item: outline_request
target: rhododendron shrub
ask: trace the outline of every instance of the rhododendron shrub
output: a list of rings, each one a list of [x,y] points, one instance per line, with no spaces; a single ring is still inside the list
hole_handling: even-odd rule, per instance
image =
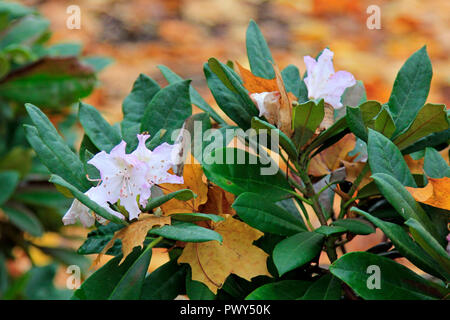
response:
[[[26,105],[33,124],[26,126],[27,137],[41,160],[52,173],[50,180],[66,195],[74,198],[72,206],[63,218],[64,223],[80,223],[92,229],[78,254],[98,254],[95,264],[105,255],[115,256],[87,278],[73,294],[73,299],[173,299],[180,295],[196,299],[442,299],[448,296],[447,284],[450,276],[450,260],[448,250],[448,199],[450,171],[448,163],[449,120],[446,106],[426,102],[432,75],[432,67],[425,47],[414,53],[397,73],[389,102],[367,100],[363,83],[348,71],[335,71],[334,61],[340,57],[327,47],[315,57],[304,57],[306,68],[303,77],[297,66],[290,65],[280,70],[256,24],[250,22],[246,43],[250,69],[245,68],[246,61],[223,63],[212,57],[204,66],[206,82],[217,104],[228,119],[218,114],[190,84],[165,66],[159,68],[169,84],[163,88],[146,75],[140,75],[123,104],[123,120],[118,124],[110,125],[94,107],[80,103],[78,118],[85,132],[78,154],[68,148],[46,117],[36,106]],[[365,251],[348,252],[347,243],[375,233],[378,228],[385,238]],[[153,248],[167,248],[169,261],[147,274]],[[192,115],[192,105],[202,111]],[[276,171],[262,170],[275,166]]]

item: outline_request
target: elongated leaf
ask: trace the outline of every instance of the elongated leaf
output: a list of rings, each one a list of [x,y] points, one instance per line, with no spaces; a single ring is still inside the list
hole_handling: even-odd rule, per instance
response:
[[[382,230],[385,234],[392,242],[397,250],[405,257],[424,271],[438,277],[444,277],[448,279],[450,274],[446,273],[443,269],[438,267],[428,254],[415,242],[411,238],[407,232],[399,225],[381,220],[366,212],[357,208],[352,208],[351,210],[363,216]]]
[[[309,287],[304,295],[300,300],[340,300],[342,288],[341,287],[341,283],[339,279],[330,274],[326,274],[316,281]]]
[[[426,148],[425,151],[424,166],[424,170],[427,176],[433,178],[437,178],[450,177],[450,167],[445,160],[440,154],[440,153],[433,148]]]
[[[305,151],[305,153],[309,153],[316,148],[320,147],[315,153],[315,154],[319,153],[324,150],[338,141],[335,137],[343,137],[346,133],[350,132],[348,128],[346,118],[343,117],[336,121],[331,127],[324,131],[316,138],[312,142]]]
[[[383,173],[377,173],[372,176],[379,190],[386,199],[405,220],[413,218],[421,222],[433,236],[438,237],[438,233],[434,225],[426,213],[418,203],[414,199],[412,196],[400,182],[393,177]]]
[[[102,252],[103,248],[108,244],[113,237],[115,232],[119,230],[124,226],[120,224],[111,223],[99,226],[96,230],[90,231],[86,240],[80,247],[77,252],[79,254],[91,254],[98,253]],[[121,243],[118,241],[116,241],[111,249],[109,249],[105,254],[118,255],[121,253]]]
[[[108,220],[118,224],[126,224],[125,221],[110,213],[104,208],[91,199],[86,195],[75,187],[66,181],[61,177],[57,175],[52,175],[49,180],[51,182],[61,186],[68,189],[72,194],[76,198],[82,203],[89,208],[99,215]]]
[[[265,198],[253,193],[242,193],[235,201],[232,206],[242,220],[251,226],[261,231],[281,235],[285,235],[289,236],[307,230],[302,220],[296,218],[284,209],[269,201]]]
[[[414,238],[425,251],[437,261],[442,268],[447,272],[447,277],[450,273],[450,256],[448,253],[430,233],[415,219],[411,218],[404,223],[409,227],[411,233]]]
[[[12,223],[22,230],[29,233],[31,236],[39,237],[43,235],[44,229],[40,222],[32,212],[30,212],[24,208],[20,209],[6,206],[2,207],[3,211]]]
[[[268,166],[263,165],[261,159],[241,150],[230,148],[224,148],[222,149],[217,149],[210,155],[206,157],[202,167],[207,178],[224,189],[236,195],[246,192],[252,192],[257,193],[264,197],[275,200],[280,200],[287,197],[292,193],[291,188],[284,177],[278,170],[278,168],[274,167],[275,175],[270,168],[270,174],[265,173],[264,169],[268,169]],[[234,164],[227,164],[227,159],[234,159]],[[242,164],[236,163],[239,159],[243,160]]]
[[[402,132],[409,126],[416,116],[418,111],[424,104],[427,98],[429,92],[432,75],[432,66],[425,47],[422,48],[409,57],[398,73],[388,102],[389,108],[394,117],[394,121],[396,126],[396,133]]]
[[[197,196],[196,194],[191,191],[193,190],[187,189],[183,189],[165,195],[154,198],[151,198],[148,202],[145,211],[149,211],[153,209],[174,198],[178,200],[185,201],[187,201]]]
[[[226,123],[214,110],[202,97],[192,85],[190,87],[190,98],[193,104],[195,105],[210,115],[217,123],[226,124]],[[179,81],[184,80],[182,78],[167,67],[163,65],[158,65],[158,68],[161,72],[169,84]]]
[[[404,185],[413,187],[417,186],[413,177],[399,149],[387,138],[380,133],[370,129],[369,130],[368,151],[370,168],[373,174],[380,173],[388,174],[394,177]]]
[[[128,255],[124,261],[119,266],[119,264],[122,259],[122,255],[115,257],[103,266],[83,282],[80,288],[74,292],[72,299],[89,300],[104,300],[109,298],[118,284],[137,259],[141,256],[142,250],[135,248],[132,253]],[[140,290],[138,290],[140,294]]]
[[[422,150],[427,147],[436,147],[442,144],[443,144],[447,143],[450,139],[450,129],[449,129],[433,133],[428,135],[425,137],[418,140],[411,145],[402,150],[403,155],[404,154],[409,154],[418,151]]]
[[[336,261],[330,267],[331,273],[346,283],[359,295],[364,299],[375,300],[398,300],[441,299],[446,293],[446,289],[419,276],[404,266],[395,262],[390,259],[366,252],[352,252],[346,254]],[[380,284],[379,289],[371,287],[377,283],[373,278],[378,278]],[[380,272],[377,277],[376,272],[370,270],[375,270],[377,266]],[[368,267],[376,266],[374,269]]]
[[[26,136],[29,142],[36,152],[42,163],[53,173],[57,174],[82,191],[86,191],[91,185],[84,176],[84,169],[83,164],[80,160],[67,145],[58,133],[49,120],[38,108],[30,104],[26,104],[26,108],[30,116],[36,127],[29,126],[25,125]]]
[[[273,252],[273,259],[280,276],[287,272],[292,270],[305,264],[312,260],[321,250],[324,237],[323,235],[315,232],[301,232],[284,240],[277,244]]]
[[[432,133],[439,132],[445,130],[449,128],[449,123],[447,118],[446,109],[445,105],[439,104],[432,104],[428,103],[421,108],[411,125],[405,132],[394,139],[394,143],[401,149],[407,147],[416,141]]]
[[[245,130],[251,127],[251,120],[254,116],[258,116],[258,110],[248,95],[245,89],[229,70],[216,60],[212,58],[204,66],[204,71],[208,86],[216,101],[219,106],[227,116],[231,119],[240,127]]]
[[[78,116],[81,123],[84,129],[86,134],[92,142],[98,149],[103,151],[110,152],[114,147],[120,143],[121,139],[120,135],[117,132],[101,115],[95,108],[87,104],[80,102],[79,107],[79,111]]]
[[[285,280],[277,282],[266,284],[258,288],[249,294],[244,300],[293,300],[301,297],[306,291],[311,284],[311,283],[307,281],[297,280]]]
[[[350,232],[355,233],[353,234],[367,235],[375,232],[375,229],[369,224],[364,222],[364,221],[357,219],[338,219],[332,223],[332,225],[337,226],[339,226],[344,228]]]
[[[21,104],[30,103],[44,108],[55,108],[69,105],[89,95],[92,91],[96,82],[96,76],[94,71],[90,66],[82,64],[75,57],[59,58],[52,58],[48,57],[40,60],[24,68],[11,73],[0,82],[0,95],[7,99],[15,101]]]
[[[138,142],[136,135],[141,132],[141,125],[145,110],[148,105],[157,92],[160,90],[160,86],[151,78],[144,74],[140,74],[134,83],[131,93],[125,98],[122,105],[122,109],[124,117],[121,126],[122,135],[127,144],[127,151],[130,151],[134,150]]]
[[[186,80],[173,83],[157,92],[149,104],[145,109],[141,124],[141,131],[148,131],[150,135],[154,135],[159,129],[165,129],[166,133],[163,138],[163,142],[169,142],[172,138],[172,132],[177,129],[181,128],[184,122],[192,113],[192,108],[189,91],[190,85],[190,80]]]
[[[174,300],[181,292],[182,294],[186,275],[186,265],[178,266],[176,259],[174,259],[166,263],[154,271],[148,276],[145,279],[142,288],[140,299],[143,300]]]
[[[19,176],[18,172],[14,171],[2,171],[4,172],[0,172],[0,206],[4,204],[12,195],[19,181]]]
[[[246,42],[247,54],[249,61],[251,70],[254,75],[262,78],[271,79],[275,78],[275,73],[272,66],[273,60],[270,50],[259,28],[255,22],[251,20],[247,29],[246,36]]]
[[[186,273],[186,281],[185,279],[186,293],[190,300],[215,300],[216,296],[206,285],[198,281],[192,280],[192,273],[190,268],[189,267]]]
[[[314,101],[309,101],[302,104],[298,105],[293,108],[293,123],[294,133],[293,138],[294,142],[298,149],[299,149],[309,141],[322,121],[324,117],[324,100],[322,99],[317,103]]]
[[[131,265],[129,269],[125,272],[113,290],[108,298],[110,300],[136,300],[140,299],[144,281],[148,269],[152,254],[152,250],[150,246],[147,246],[137,258]]]
[[[223,217],[216,214],[195,213],[178,213],[176,214],[172,214],[170,215],[172,220],[183,221],[187,222],[200,221],[207,221],[209,220],[215,222],[223,221],[224,219]]]
[[[149,233],[150,234],[161,236],[165,238],[187,242],[203,242],[215,240],[221,242],[222,242],[222,236],[218,233],[210,229],[204,228],[192,223],[183,222],[177,224],[162,226],[164,227],[151,229]]]

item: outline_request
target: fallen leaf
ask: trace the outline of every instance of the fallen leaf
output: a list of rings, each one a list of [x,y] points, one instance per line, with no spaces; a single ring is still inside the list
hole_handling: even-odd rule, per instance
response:
[[[418,160],[414,160],[410,155],[406,155],[405,154],[404,159],[409,168],[412,174],[423,174],[424,157]]]
[[[216,241],[212,241],[201,243],[188,243],[184,249],[182,255],[178,258],[178,263],[187,263],[191,266],[192,272],[192,279],[204,283],[214,294],[222,286],[228,276],[233,273],[249,281],[254,277],[261,275],[271,276],[267,269],[267,261],[268,255],[261,249],[252,244],[253,242],[261,237],[263,233],[233,218],[229,215],[224,215],[225,220],[214,225],[214,230],[223,236],[223,244]]]
[[[188,201],[184,201],[173,199],[161,205],[161,207],[165,215],[169,215],[175,213],[188,213],[197,212],[200,205],[206,203],[208,190],[207,185],[203,180],[203,172],[200,164],[194,163],[192,160],[190,164],[185,164],[183,172],[184,184],[161,184],[160,186],[165,195],[166,194],[183,189],[190,189],[198,196]]]
[[[132,223],[124,228],[117,231],[102,251],[103,252],[99,253],[93,264],[94,266],[100,262],[102,256],[113,246],[116,239],[121,239],[122,243],[122,249],[123,257],[120,263],[131,253],[134,247],[138,246],[142,246],[148,232],[153,227],[158,225],[160,226],[167,225],[171,224],[171,217],[159,217],[149,214],[142,213],[137,221]]]
[[[243,81],[243,86],[248,90],[250,94],[257,93],[279,91],[279,90],[276,78],[272,79],[267,79],[253,75],[251,71],[247,69],[242,66],[237,62],[236,63],[239,69],[240,74]]]
[[[446,177],[440,179],[428,178],[428,183],[425,187],[421,188],[417,188],[407,187],[405,188],[409,191],[416,201],[432,206],[440,208],[447,210],[450,210],[450,196],[449,198],[450,190],[450,178]]]
[[[348,156],[348,153],[354,149],[355,145],[355,137],[351,134],[347,134],[343,138],[333,145],[312,158],[309,168],[308,173],[314,176],[321,176],[326,175],[330,173],[340,167],[342,160],[347,161],[351,161],[356,157],[352,156],[353,157]]]
[[[218,214],[220,215],[227,214],[233,215],[237,212],[230,206],[233,204],[235,197],[234,195],[230,193],[215,185],[211,185],[208,190],[208,199],[206,203],[199,208],[200,212],[203,213]]]

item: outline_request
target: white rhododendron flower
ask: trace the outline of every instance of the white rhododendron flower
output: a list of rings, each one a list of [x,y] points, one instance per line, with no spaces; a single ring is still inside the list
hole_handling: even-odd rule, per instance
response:
[[[150,135],[138,135],[139,144],[135,151],[130,154],[126,154],[126,142],[123,141],[115,147],[108,153],[102,151],[95,155],[88,163],[96,167],[100,173],[100,184],[88,190],[85,194],[92,200],[96,202],[114,215],[124,220],[124,216],[120,213],[111,209],[109,205],[120,201],[120,205],[128,212],[130,220],[138,218],[141,211],[138,205],[145,207],[151,194],[150,188],[155,184],[168,183],[174,183],[179,184],[183,183],[183,178],[169,173],[168,170],[174,165],[172,159],[172,154],[174,146],[164,143],[156,148],[152,151],[147,148],[145,144]],[[64,224],[73,224],[78,219],[86,227],[92,226],[95,220],[94,215],[89,214],[91,210],[75,199],[70,208],[63,218]]]
[[[341,97],[346,88],[350,87],[356,84],[356,80],[352,74],[346,71],[341,71],[335,72],[334,69],[332,60],[334,53],[326,48],[319,57],[317,61],[313,58],[305,55],[304,60],[307,70],[307,76],[304,80],[308,90],[308,97],[311,99],[318,99],[323,98],[325,102],[337,109],[342,107]]]

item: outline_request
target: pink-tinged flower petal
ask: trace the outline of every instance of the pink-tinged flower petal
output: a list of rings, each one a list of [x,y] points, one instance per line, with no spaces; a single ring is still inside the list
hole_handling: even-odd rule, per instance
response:
[[[81,222],[83,226],[87,227],[91,227],[94,223],[95,219],[93,215],[91,215],[89,208],[82,204],[79,200],[75,199],[72,203],[71,207],[69,209],[62,219],[62,220],[65,226],[66,225],[75,224],[78,219]]]
[[[145,162],[149,160],[151,156],[152,152],[152,151],[147,148],[145,142],[146,144],[146,142],[150,136],[151,135],[139,134],[137,135],[138,141],[139,141],[138,146],[135,151],[132,152],[132,155],[136,156],[139,160]]]
[[[343,93],[347,87],[353,86],[356,82],[353,75],[345,71],[340,71],[335,73],[332,60],[334,53],[328,49],[324,49],[317,61],[308,56],[304,57],[304,60],[307,67],[307,76],[304,80],[308,90],[308,97],[312,99],[318,99],[323,98],[325,102],[331,105],[335,108],[343,107],[340,101]]]
[[[172,183],[183,183],[183,178],[175,175],[168,173],[168,170],[173,166],[176,159],[177,153],[177,147],[174,145],[169,145],[168,143],[164,143],[157,147],[153,150],[151,158],[147,163],[149,169],[147,175],[147,177],[151,184]]]

